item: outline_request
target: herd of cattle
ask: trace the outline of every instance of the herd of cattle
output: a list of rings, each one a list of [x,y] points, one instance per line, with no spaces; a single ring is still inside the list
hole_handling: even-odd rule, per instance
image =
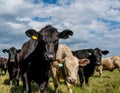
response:
[[[109,58],[102,58],[102,55],[106,55],[110,52],[107,50],[102,50],[98,48],[92,49],[85,49],[72,51],[69,47],[63,44],[59,44],[59,39],[66,39],[73,35],[73,31],[67,29],[61,32],[58,32],[57,28],[54,27],[50,25],[48,25],[44,27],[39,31],[38,32],[33,29],[30,29],[25,32],[26,35],[31,38],[31,39],[26,42],[23,44],[21,49],[17,49],[14,47],[8,48],[10,49],[3,49],[2,52],[4,53],[8,53],[8,59],[1,57],[0,58],[0,74],[6,74],[7,69],[8,70],[10,82],[10,86],[11,85],[14,78],[16,81],[17,86],[19,86],[19,82],[20,78],[22,80],[23,88],[23,93],[30,93],[32,92],[31,87],[31,82],[33,81],[37,83],[39,93],[46,93],[48,86],[49,81],[49,77],[52,76],[55,89],[55,93],[59,93],[58,88],[60,80],[61,79],[62,79],[66,82],[68,89],[68,93],[72,93],[72,85],[76,83],[77,82],[77,78],[79,75],[80,84],[80,88],[84,87],[83,86],[84,80],[86,85],[89,85],[89,77],[90,77],[94,74],[94,70],[99,71],[101,78],[102,76],[102,70],[108,70],[112,71],[116,68],[118,68],[120,72],[120,56],[116,56]]]

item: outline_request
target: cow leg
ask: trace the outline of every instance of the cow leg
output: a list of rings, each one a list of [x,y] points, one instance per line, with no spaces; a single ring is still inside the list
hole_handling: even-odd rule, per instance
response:
[[[80,83],[80,88],[83,88],[84,76],[83,68],[81,67],[80,66],[78,72]]]
[[[19,80],[17,78],[16,82],[17,80],[17,86],[19,86]]]
[[[2,71],[0,66],[0,75],[2,75]]]
[[[88,79],[89,81],[89,77],[85,76],[85,83],[88,87],[89,86]]]
[[[118,67],[118,71],[120,72],[120,67]]]
[[[2,73],[0,73],[2,77],[3,73],[3,69],[2,68],[0,72]]]
[[[20,69],[17,69],[16,78],[17,79],[19,79],[20,75]]]
[[[39,93],[47,93],[46,90],[47,90],[48,80],[47,82],[43,82],[43,83],[39,85],[38,89]]]
[[[99,72],[101,79],[102,77],[102,69],[101,68]]]
[[[20,74],[20,70],[19,68],[16,74],[16,76],[17,86],[19,86],[19,82]]]
[[[12,69],[8,68],[9,78],[10,82],[9,83],[11,86],[13,82],[12,83],[13,78],[12,73]],[[10,67],[10,66],[9,65],[9,67]]]
[[[27,76],[27,73],[23,73],[25,74],[22,74],[22,78],[23,86],[23,90],[24,92],[22,93],[30,93],[29,88]]]
[[[12,86],[12,80],[10,80],[10,86]]]
[[[11,87],[13,84],[12,79],[13,81],[13,77],[10,75],[9,74],[10,80],[10,82],[9,83]]]
[[[4,70],[4,75],[6,75],[7,69]]]
[[[67,82],[66,81],[68,89],[69,92],[67,93],[72,93],[72,84],[71,84]]]
[[[52,76],[54,85],[55,91],[55,93],[58,93],[58,83],[59,79],[57,78],[56,71],[57,69],[56,68],[52,66],[51,70],[50,68]]]
[[[55,93],[58,93],[58,79],[56,77],[54,78],[53,79],[55,91]]]
[[[102,78],[102,66],[98,66],[98,68],[97,68],[99,72],[100,77]]]

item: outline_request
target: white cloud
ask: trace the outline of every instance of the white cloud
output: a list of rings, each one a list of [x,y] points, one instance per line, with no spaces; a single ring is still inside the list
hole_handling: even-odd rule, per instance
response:
[[[17,18],[15,19],[21,22],[27,22],[31,21],[31,18],[27,17],[26,18],[22,17],[24,18]]]
[[[24,27],[24,25],[16,23],[9,22],[5,24],[7,24],[7,25],[11,27],[11,28],[15,30],[20,29]]]
[[[113,53],[109,54],[111,55],[120,54],[118,51],[116,54],[116,50],[119,49],[119,43],[118,39],[120,36],[120,24],[112,25],[108,25],[104,22],[98,20],[99,18],[117,22],[120,22],[120,1],[118,0],[58,0],[57,5],[48,5],[46,6],[41,0],[38,4],[34,4],[33,5],[32,0],[0,0],[0,10],[1,8],[0,15],[0,33],[3,35],[8,36],[8,38],[1,37],[2,42],[0,42],[1,43],[0,48],[3,48],[3,46],[9,46],[13,45],[17,47],[22,45],[21,41],[22,42],[23,42],[25,41],[27,37],[23,34],[27,29],[32,28],[36,29],[37,31],[41,29],[43,27],[48,24],[51,24],[56,27],[60,31],[61,31],[65,29],[70,29],[74,31],[74,35],[69,39],[65,41],[64,39],[61,43],[65,43],[67,44],[73,49],[91,48],[98,47],[105,49],[110,49]],[[20,43],[19,42],[19,40],[15,41],[19,44],[16,45],[12,44],[10,45],[3,43],[16,38],[16,37],[20,37]],[[44,22],[36,21],[31,18],[35,17],[46,18],[51,17],[51,19]]]

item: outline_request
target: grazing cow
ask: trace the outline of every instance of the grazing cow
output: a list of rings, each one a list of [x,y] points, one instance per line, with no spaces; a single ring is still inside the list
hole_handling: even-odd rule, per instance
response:
[[[82,88],[84,80],[84,76],[85,77],[85,81],[86,85],[90,85],[88,83],[89,77],[90,77],[94,74],[94,70],[96,65],[100,65],[102,56],[103,53],[105,55],[109,53],[110,52],[106,50],[102,51],[101,49],[97,48],[94,49],[86,49],[74,51],[72,51],[73,55],[77,57],[78,59],[85,58],[89,59],[90,61],[91,62],[87,65],[83,67],[80,67],[78,73],[80,81],[80,87]]]
[[[20,55],[20,68],[21,74],[23,85],[23,92],[26,93],[31,93],[31,81],[35,81],[38,85],[38,91],[42,93],[46,93],[47,85],[48,85],[49,75],[50,66],[52,63],[56,58],[56,54],[58,47],[60,37],[61,39],[65,39],[69,38],[69,35],[73,35],[73,32],[70,30],[65,30],[61,32],[57,32],[59,31],[54,27],[50,25],[47,25],[38,32],[33,29],[30,29],[26,31],[26,35],[31,38],[30,40],[23,44],[22,49]]]
[[[60,79],[64,79],[64,80],[66,83],[67,84],[69,93],[72,93],[72,84],[78,83],[77,82],[77,78],[79,65],[82,66],[83,66],[89,63],[89,60],[87,59],[82,59],[80,60],[78,59],[74,56],[73,55],[70,49],[65,45],[60,45],[59,44],[58,49],[56,56],[56,61],[54,62],[53,63],[51,71],[52,73],[55,90],[55,93],[58,93],[58,80]]]
[[[11,49],[3,49],[3,53],[8,53],[9,55],[8,56],[8,60],[7,64],[9,76],[10,81],[10,85],[12,85],[12,82],[14,78],[17,82],[17,86],[19,86],[19,71],[20,73],[19,64],[17,58],[17,56],[20,51],[21,50],[18,50],[14,47],[9,48]]]
[[[1,75],[5,75],[7,70],[7,58],[1,57],[0,58],[0,73]]]
[[[102,70],[105,70],[112,71],[117,68],[118,68],[118,69],[120,73],[120,56],[112,56],[114,57],[104,58],[101,60],[101,64],[98,66],[96,66],[96,71],[98,71],[101,78],[102,78]]]

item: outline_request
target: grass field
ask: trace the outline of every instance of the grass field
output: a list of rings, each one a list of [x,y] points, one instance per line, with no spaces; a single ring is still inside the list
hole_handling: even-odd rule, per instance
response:
[[[103,71],[103,75],[104,74],[102,79],[99,77],[97,72],[95,72],[94,76],[90,78],[89,83],[89,87],[85,87],[85,85],[83,90],[82,91],[79,87],[79,82],[75,85],[74,85],[73,89],[73,93],[120,93],[120,72],[119,74],[118,70],[114,70],[113,72]],[[12,85],[14,86],[10,86],[9,83],[8,76],[8,72],[6,76],[0,76],[0,93],[22,93],[22,84],[20,81],[20,85],[19,87]],[[67,93],[67,87],[62,81],[60,84],[59,91],[60,89],[60,93]],[[46,93],[54,93],[53,91],[54,89],[51,77],[50,79],[48,92]],[[39,93],[37,92],[37,88],[36,84],[32,84],[32,93]]]

